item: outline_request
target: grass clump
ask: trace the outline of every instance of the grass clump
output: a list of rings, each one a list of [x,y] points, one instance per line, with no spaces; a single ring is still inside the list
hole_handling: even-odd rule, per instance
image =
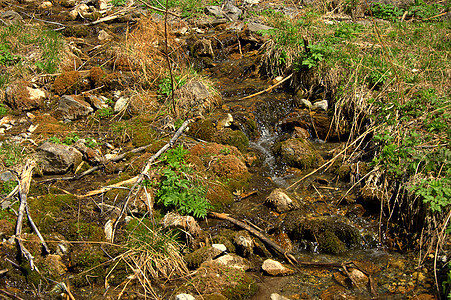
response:
[[[157,202],[168,208],[174,208],[183,215],[190,214],[198,218],[203,218],[207,216],[208,209],[212,207],[205,197],[206,193],[206,189],[194,178],[192,169],[185,160],[185,155],[189,153],[180,145],[174,149],[169,150],[164,154],[162,159],[166,166],[160,171],[163,178],[159,185],[159,189],[157,193]]]

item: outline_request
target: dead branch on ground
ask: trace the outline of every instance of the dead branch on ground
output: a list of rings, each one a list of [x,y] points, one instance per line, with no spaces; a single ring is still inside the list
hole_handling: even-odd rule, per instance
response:
[[[34,263],[34,258],[30,252],[26,249],[22,242],[22,230],[23,224],[24,214],[26,214],[31,226],[41,241],[44,248],[47,253],[50,253],[49,249],[42,236],[32,219],[29,210],[27,201],[27,197],[29,190],[33,170],[36,165],[35,161],[30,160],[26,164],[24,168],[20,177],[19,184],[19,195],[20,203],[17,220],[15,232],[15,238],[20,251],[22,254],[29,262],[31,270],[38,270]]]

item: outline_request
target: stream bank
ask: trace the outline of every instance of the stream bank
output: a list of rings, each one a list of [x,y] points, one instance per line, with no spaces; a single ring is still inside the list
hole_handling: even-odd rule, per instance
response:
[[[14,113],[7,114],[3,150],[11,141],[18,140],[21,153],[41,152],[43,162],[33,181],[29,197],[30,210],[50,246],[51,254],[41,254],[39,241],[31,231],[24,237],[41,270],[42,277],[30,270],[26,260],[17,256],[14,240],[14,210],[5,211],[2,251],[2,267],[7,270],[2,288],[23,298],[53,298],[55,282],[66,282],[77,299],[113,297],[168,299],[177,293],[186,292],[212,299],[268,299],[275,293],[290,299],[366,299],[373,297],[397,299],[412,298],[433,299],[435,292],[431,266],[418,268],[416,254],[397,252],[399,242],[380,235],[379,207],[347,190],[369,171],[368,160],[349,165],[338,160],[327,169],[297,181],[331,159],[347,146],[331,128],[330,100],[322,90],[312,91],[310,104],[288,84],[282,84],[263,94],[243,99],[278,82],[263,76],[259,69],[262,53],[258,51],[265,41],[256,29],[242,21],[232,22],[215,17],[194,26],[176,20],[170,21],[176,35],[169,37],[171,49],[183,49],[178,55],[181,60],[189,57],[199,74],[209,79],[191,78],[183,84],[184,76],[175,74],[178,101],[179,118],[172,117],[170,100],[165,100],[165,92],[145,88],[156,83],[154,65],[165,65],[161,17],[143,18],[138,8],[130,14],[90,27],[79,24],[95,13],[76,11],[85,18],[68,19],[66,13],[82,6],[67,4],[71,10],[57,4],[51,12],[40,15],[67,24],[63,34],[72,48],[64,72],[23,83],[10,83],[5,102]],[[197,179],[208,185],[207,197],[215,209],[253,225],[302,262],[342,264],[328,267],[290,266],[286,258],[279,255],[257,238],[227,222],[210,218],[200,221],[201,233],[194,234],[186,225],[173,247],[183,251],[171,259],[182,264],[156,268],[142,262],[156,253],[136,247],[158,237],[152,220],[163,218],[164,208],[152,211],[147,192],[139,194],[129,208],[129,215],[136,218],[122,222],[114,244],[109,242],[107,225],[116,220],[130,185],[90,195],[93,190],[126,180],[139,173],[146,161],[165,145],[182,119],[198,117],[179,141],[189,152],[186,157]],[[144,53],[144,57],[131,56],[117,44],[122,42],[121,33],[130,31],[129,41],[146,47],[132,49]],[[261,267],[269,257],[286,264],[276,277]],[[94,166],[101,166],[93,174],[77,180],[60,180],[66,172],[80,174]],[[161,160],[149,176],[149,182],[160,182],[164,176],[160,169],[170,170]],[[144,154],[128,153],[119,161],[103,160],[150,143]],[[45,142],[67,154],[60,169]],[[158,187],[149,183],[150,199],[155,199]],[[144,265],[149,276],[140,277],[139,271]],[[136,71],[140,63],[148,73],[141,74]],[[129,237],[131,232],[137,232],[135,243]],[[347,268],[345,263],[354,261],[357,265]],[[131,248],[137,256],[127,256]],[[38,97],[20,97],[32,93]],[[194,272],[188,276],[187,266]],[[161,247],[156,252],[167,253]]]

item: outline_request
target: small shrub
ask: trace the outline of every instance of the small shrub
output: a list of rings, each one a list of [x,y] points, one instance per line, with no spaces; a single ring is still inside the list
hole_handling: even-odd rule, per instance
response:
[[[198,218],[204,218],[207,214],[207,210],[212,207],[205,197],[206,193],[206,189],[191,176],[193,170],[189,167],[184,158],[188,151],[184,149],[182,145],[180,145],[176,148],[168,151],[163,155],[163,160],[168,166],[161,171],[163,178],[159,186],[159,190],[157,193],[157,201],[167,208],[175,208],[182,214],[191,214]]]
[[[105,107],[107,108],[101,108],[97,110],[96,115],[100,118],[102,119],[111,117],[114,113],[113,108],[109,107]]]
[[[8,110],[3,103],[0,103],[0,117],[1,117],[7,114],[8,112]],[[1,78],[2,78],[0,75],[0,88],[1,88],[3,84],[2,83]]]
[[[392,4],[387,4],[376,2],[371,5],[370,10],[371,12],[374,17],[392,21],[394,21],[398,19],[403,15],[404,11],[401,9],[397,7]]]

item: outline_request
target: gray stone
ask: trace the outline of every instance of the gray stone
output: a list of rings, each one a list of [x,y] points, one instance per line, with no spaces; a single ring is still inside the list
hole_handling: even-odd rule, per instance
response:
[[[67,119],[70,120],[75,120],[83,117],[93,112],[93,108],[79,96],[74,95],[70,96],[68,95],[64,95],[59,98],[58,105],[54,113],[55,117],[61,120]]]
[[[82,153],[73,147],[61,144],[55,144],[50,142],[46,142],[38,147],[36,155],[39,166],[43,174],[66,174],[69,170],[74,168],[80,164],[82,160]]]
[[[312,103],[308,100],[303,98],[299,100],[301,108],[307,107],[305,108],[311,109],[312,107]]]
[[[0,181],[12,181],[17,179],[15,175],[13,175],[15,174],[9,171],[5,171],[5,172],[0,173]]]
[[[213,248],[217,249],[223,252],[226,252],[227,251],[227,247],[223,244],[212,244],[212,248]]]
[[[205,13],[208,14],[212,15],[218,18],[220,18],[224,17],[223,11],[222,11],[221,7],[217,6],[207,6],[205,9]]]

